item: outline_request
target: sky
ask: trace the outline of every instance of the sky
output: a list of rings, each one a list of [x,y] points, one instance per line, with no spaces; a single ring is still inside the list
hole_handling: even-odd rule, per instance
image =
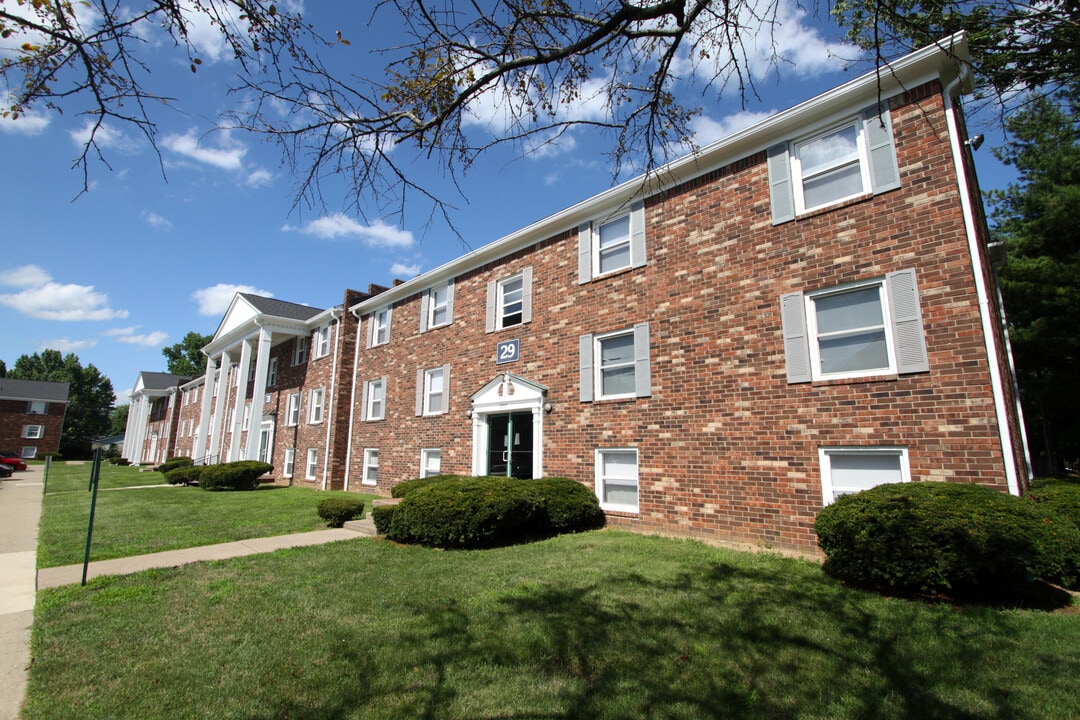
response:
[[[238,68],[213,33],[203,26],[193,35],[204,63],[192,74],[187,56],[162,38],[150,38],[143,49],[154,89],[176,100],[151,112],[157,127],[157,149],[131,128],[113,124],[99,138],[106,160],[90,162],[85,193],[83,171],[72,168],[86,136],[86,120],[75,105],[62,113],[40,108],[19,120],[1,119],[0,229],[0,357],[10,369],[20,356],[50,349],[76,354],[84,366],[92,364],[112,381],[119,405],[125,403],[140,371],[166,371],[161,348],[178,342],[190,331],[213,335],[235,292],[248,292],[326,309],[342,302],[344,291],[413,277],[610,188],[615,179],[595,137],[573,130],[554,145],[522,157],[508,149],[487,154],[457,178],[460,195],[433,159],[404,156],[411,175],[451,200],[453,229],[431,220],[429,206],[407,200],[403,214],[380,214],[377,206],[358,212],[345,185],[329,178],[318,204],[296,202],[297,179],[276,146],[239,130],[220,130],[221,118],[239,100],[228,91]],[[702,108],[694,126],[699,146],[745,127],[862,74],[870,67],[847,62],[859,54],[841,41],[841,31],[826,18],[816,18],[781,0],[784,18],[776,37],[782,69],[770,69],[764,47],[750,57],[758,93],[743,103],[736,94],[696,85],[682,97]],[[334,67],[361,74],[380,71],[388,59],[372,51],[394,45],[386,24],[368,25],[369,15],[347,0],[307,0],[303,16],[327,37],[340,30],[350,43],[332,48]],[[1003,187],[1014,178],[985,148],[974,156],[983,189]],[[497,131],[498,117],[478,107],[471,132]],[[987,145],[1001,145],[1000,133],[988,136]]]

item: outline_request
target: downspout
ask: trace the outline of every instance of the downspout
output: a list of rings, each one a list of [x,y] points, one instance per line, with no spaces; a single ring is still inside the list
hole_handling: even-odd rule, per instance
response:
[[[990,374],[990,378],[1009,493],[1013,495],[1020,495],[1020,487],[1007,411],[1007,404],[1002,383],[1001,367],[993,336],[995,317],[991,311],[989,295],[983,270],[982,255],[970,193],[970,188],[965,167],[956,108],[952,94],[971,71],[966,63],[961,66],[960,74],[944,88],[943,98],[949,135],[969,250],[972,260],[981,321]]]
[[[339,353],[338,341],[341,335],[341,322],[335,322],[334,354],[333,354],[331,384],[329,391],[330,395],[327,401],[327,423],[324,447],[325,447],[321,489],[325,491],[327,487],[328,468],[329,464],[334,411],[336,403],[336,371]],[[334,307],[331,311],[331,318],[337,320],[343,312]]]
[[[351,469],[351,461],[355,408],[355,400],[360,340],[362,333],[362,325],[361,316],[350,310],[348,311],[356,317],[358,324],[354,352],[354,362],[352,371],[350,401],[349,419],[347,435],[347,447],[344,482],[344,490],[348,491]]]

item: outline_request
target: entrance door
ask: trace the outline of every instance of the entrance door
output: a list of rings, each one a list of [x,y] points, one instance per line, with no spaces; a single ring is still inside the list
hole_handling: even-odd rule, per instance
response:
[[[272,422],[264,422],[261,427],[260,432],[258,456],[258,460],[265,463],[271,463],[271,453],[273,438],[273,431],[274,427]]]
[[[488,415],[488,451],[487,474],[491,476],[504,476],[530,480],[533,476],[533,417],[530,411]]]

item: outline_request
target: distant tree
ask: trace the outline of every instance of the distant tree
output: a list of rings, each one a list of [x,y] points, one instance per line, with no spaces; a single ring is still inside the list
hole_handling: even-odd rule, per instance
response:
[[[123,404],[115,407],[110,411],[109,416],[110,425],[109,430],[109,436],[125,435],[129,408],[129,404]]]
[[[112,383],[92,363],[83,368],[77,356],[71,353],[63,357],[58,350],[45,350],[40,353],[20,356],[8,374],[9,378],[69,383],[68,402],[58,451],[67,459],[78,459],[91,457],[91,440],[107,435],[110,428],[110,410],[115,400]]]
[[[1016,169],[1020,180],[990,195],[995,238],[1005,241],[1008,260],[1001,272],[1002,288],[1032,451],[1048,460],[1049,469],[1060,469],[1060,460],[1080,457],[1080,413],[1077,390],[1080,385],[1080,233],[1076,232],[1080,219],[1080,80],[1055,96],[1035,98],[1028,108],[1014,115],[1006,125],[1012,139],[994,152],[1000,160]]]
[[[203,335],[192,331],[186,334],[182,341],[162,349],[162,353],[167,360],[167,372],[172,374],[196,376],[204,374],[207,360],[201,349],[212,341],[213,335]]]
[[[7,370],[6,363],[2,360],[0,360],[0,378],[3,378],[7,376]]]

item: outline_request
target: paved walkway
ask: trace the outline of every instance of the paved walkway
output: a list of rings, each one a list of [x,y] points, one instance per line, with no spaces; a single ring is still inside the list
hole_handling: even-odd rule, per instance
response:
[[[44,473],[43,466],[33,465],[28,469],[0,482],[0,720],[17,720],[26,689],[30,656],[29,645],[36,589],[81,583],[83,564],[36,570],[37,533],[41,510]],[[257,554],[292,547],[308,546],[376,534],[370,517],[350,522],[347,529],[333,529],[220,544],[119,559],[90,562],[87,569],[87,580],[104,575],[126,574],[152,568],[174,567],[188,563]]]

